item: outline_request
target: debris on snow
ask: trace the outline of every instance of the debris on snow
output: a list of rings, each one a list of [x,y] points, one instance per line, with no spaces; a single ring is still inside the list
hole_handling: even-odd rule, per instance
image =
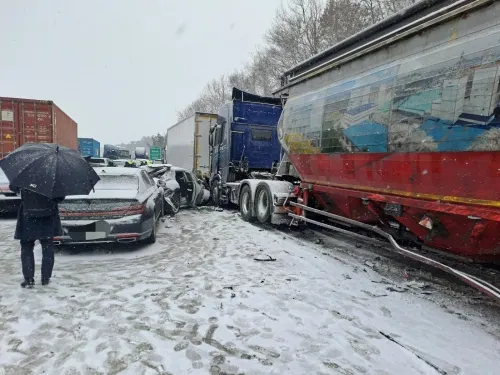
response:
[[[135,374],[164,373],[261,374],[364,373],[413,374],[438,373],[428,363],[449,374],[495,374],[498,358],[499,322],[473,293],[447,295],[451,288],[448,283],[401,281],[402,267],[383,256],[382,263],[372,252],[359,256],[354,244],[334,239],[321,247],[314,245],[314,235],[307,238],[287,236],[285,248],[281,230],[266,230],[236,219],[232,210],[220,213],[185,210],[176,215],[174,229],[159,227],[156,244],[147,246],[113,247],[113,255],[95,251],[73,254],[62,249],[56,256],[56,277],[50,288],[39,288],[29,292],[19,287],[19,253],[11,250],[19,246],[12,239],[15,221],[0,220],[0,252],[0,283],[4,286],[0,298],[0,324],[4,333],[0,339],[0,370],[8,374],[22,368],[27,373],[112,373]],[[289,254],[277,263],[264,267],[254,261],[257,251],[262,261],[271,261],[263,254]],[[42,250],[37,244],[35,255],[38,278]],[[39,341],[44,336],[52,343],[49,347]],[[392,342],[379,332],[383,332],[400,344]],[[413,274],[408,266],[407,271],[413,280]],[[431,290],[432,296],[421,295]],[[224,239],[215,243],[213,237]],[[370,267],[363,262],[371,259]]]
[[[258,258],[254,258],[255,261],[263,261],[261,262],[270,261],[276,261],[276,258],[272,258],[271,256],[267,255],[269,257],[265,259]]]

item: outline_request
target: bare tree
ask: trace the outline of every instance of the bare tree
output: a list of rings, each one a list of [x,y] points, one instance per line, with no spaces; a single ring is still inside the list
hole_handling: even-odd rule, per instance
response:
[[[183,119],[197,111],[216,112],[223,103],[230,99],[232,86],[261,95],[269,95],[280,86],[280,78],[283,72],[318,53],[391,14],[400,10],[414,2],[414,0],[289,0],[277,10],[272,26],[265,36],[265,44],[257,49],[250,61],[243,69],[235,71],[227,77],[223,76],[208,83],[198,98],[185,108],[177,113],[179,120]]]
[[[348,0],[330,0],[327,5],[321,19],[321,25],[326,43],[331,46],[360,31],[371,24],[370,17],[367,16],[366,8],[358,1]]]
[[[197,99],[180,111],[177,111],[177,120],[180,121],[190,116],[196,112],[198,111],[203,112],[207,112],[204,105],[202,98],[201,97]]]
[[[178,122],[188,117],[198,111],[201,112],[216,113],[221,105],[230,99],[231,92],[228,81],[224,75],[219,78],[211,81],[205,86],[199,98],[194,101],[184,109],[177,112]]]
[[[270,49],[261,47],[253,54],[251,63],[246,68],[245,73],[247,79],[251,84],[247,85],[248,91],[261,95],[271,95],[274,90],[279,87],[282,71],[278,69],[274,62],[272,52]]]
[[[322,51],[327,46],[321,26],[321,20],[325,6],[325,1],[319,0],[289,0],[288,5],[282,5],[276,13],[273,24],[267,33],[265,38],[272,58],[270,62],[281,72]]]
[[[416,0],[359,0],[360,5],[361,4],[369,18],[370,24],[376,23],[386,18],[392,14],[401,10],[414,3]]]
[[[226,102],[230,99],[231,91],[229,87],[227,78],[224,75],[217,79],[214,79],[208,83],[203,91],[202,96],[204,102],[205,110],[212,113],[217,112],[220,106]]]

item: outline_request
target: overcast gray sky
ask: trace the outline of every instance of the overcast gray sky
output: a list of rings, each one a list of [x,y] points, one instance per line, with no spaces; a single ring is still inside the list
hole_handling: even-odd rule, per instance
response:
[[[281,0],[43,0],[0,0],[0,33],[2,42],[0,52],[0,96],[53,100],[79,124],[79,137],[92,137],[103,143],[115,144],[139,139],[143,136],[163,132],[176,121],[176,112],[194,100],[207,81],[243,66],[270,25]]]

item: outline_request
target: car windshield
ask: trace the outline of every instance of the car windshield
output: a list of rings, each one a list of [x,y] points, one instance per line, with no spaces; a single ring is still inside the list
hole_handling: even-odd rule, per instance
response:
[[[101,180],[95,185],[94,190],[132,190],[137,191],[139,187],[139,180],[137,176],[133,175],[110,175],[100,174]]]
[[[90,161],[90,163],[105,163],[105,160],[103,159],[91,158]]]

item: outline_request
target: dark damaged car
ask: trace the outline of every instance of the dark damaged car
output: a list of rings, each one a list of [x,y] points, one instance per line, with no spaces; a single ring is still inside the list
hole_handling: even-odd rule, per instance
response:
[[[158,188],[146,172],[140,169],[115,167],[94,168],[101,179],[90,194],[85,196],[69,196],[60,206],[60,212],[64,235],[53,239],[57,245],[70,245],[94,243],[132,242],[143,241],[147,243],[156,243],[156,230],[157,222],[163,214],[163,190]]]

